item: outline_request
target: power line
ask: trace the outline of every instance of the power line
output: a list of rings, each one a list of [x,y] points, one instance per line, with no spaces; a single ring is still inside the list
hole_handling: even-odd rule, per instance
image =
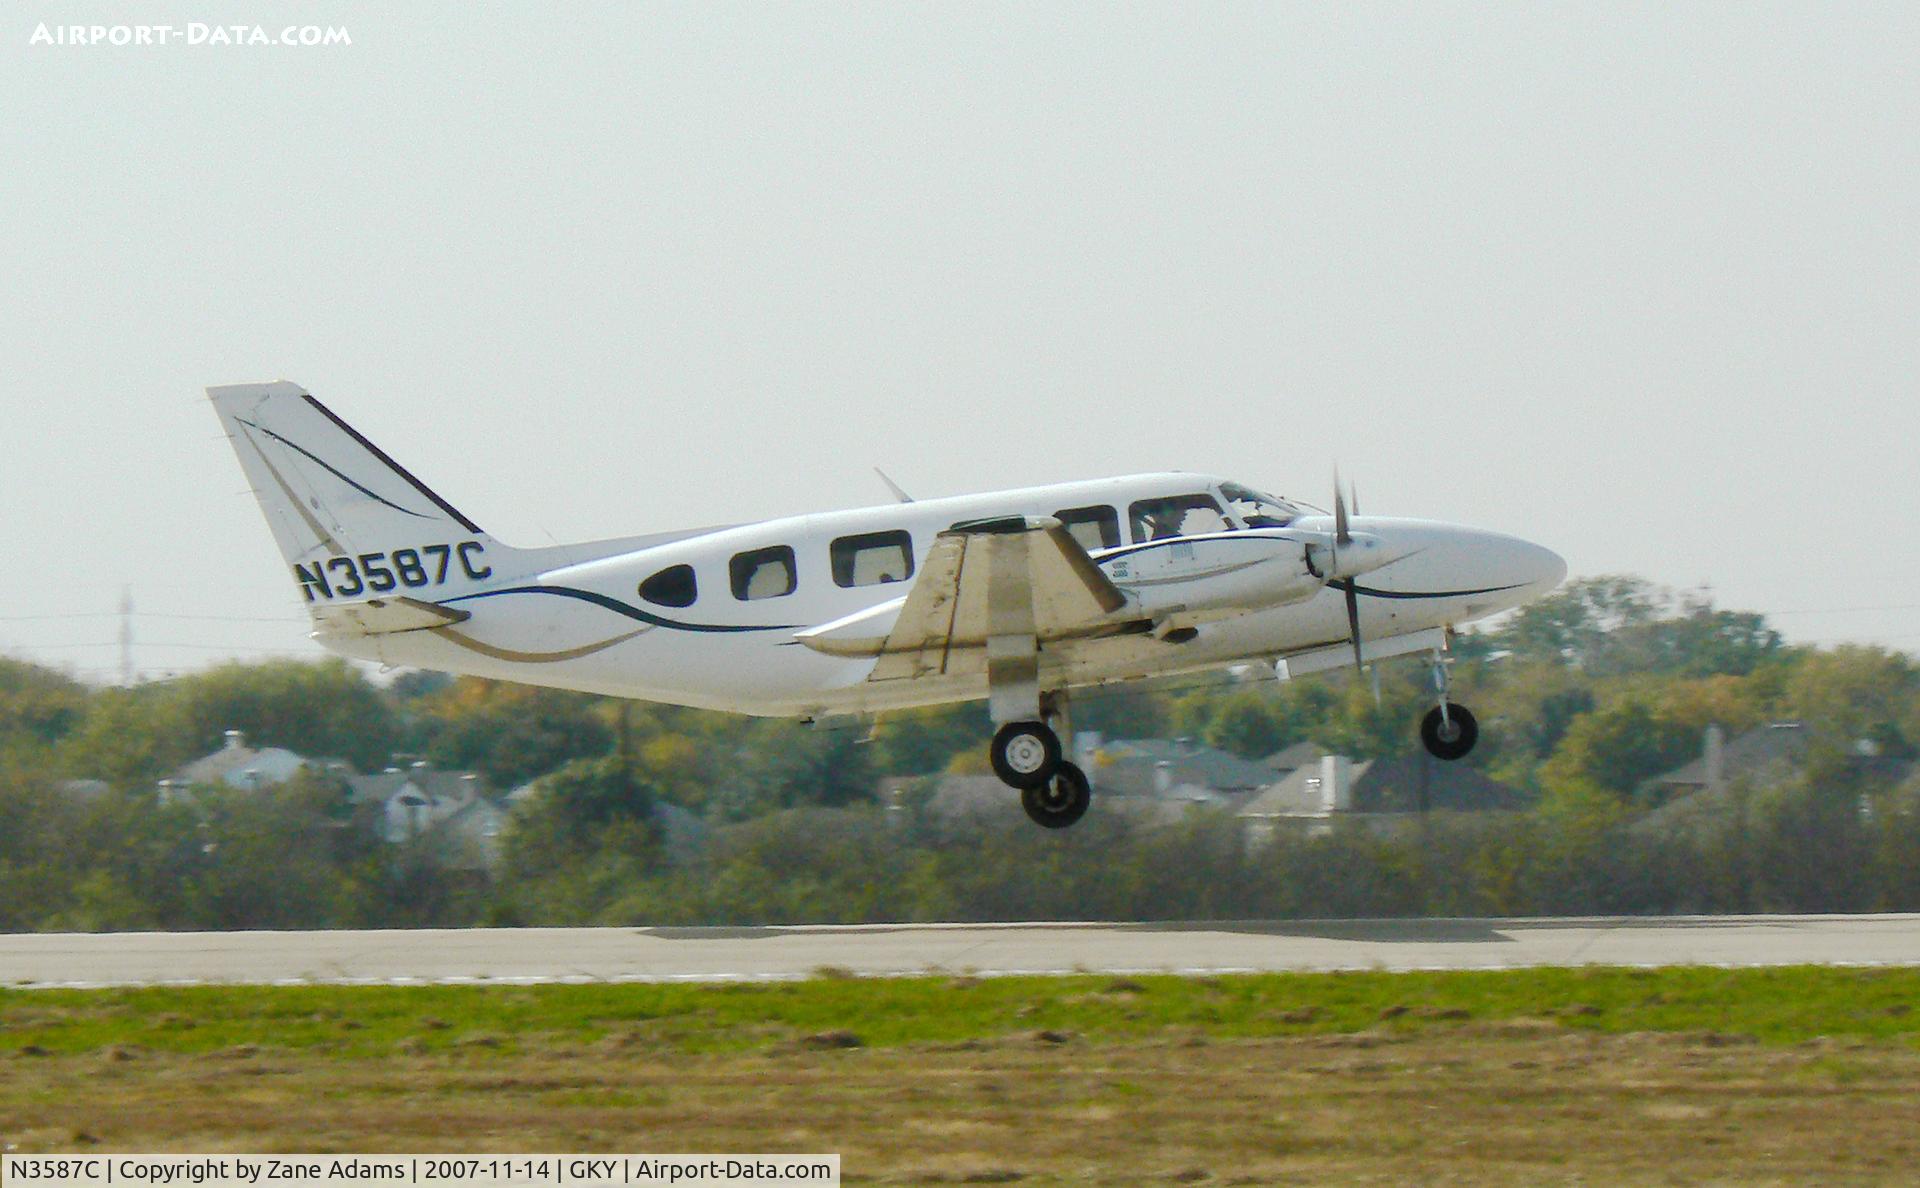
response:
[[[1910,603],[1821,608],[1797,608],[1782,610],[1759,612],[1768,617],[1799,615],[1815,615],[1920,610],[1920,604]]]
[[[207,643],[148,640],[141,645],[147,650],[172,648],[196,650],[227,651],[236,654],[250,654],[269,655],[273,654],[296,655],[313,654],[307,649],[282,649]],[[0,651],[15,652],[29,652],[71,649],[116,648],[123,646],[119,640],[72,642],[40,644],[0,644]]]

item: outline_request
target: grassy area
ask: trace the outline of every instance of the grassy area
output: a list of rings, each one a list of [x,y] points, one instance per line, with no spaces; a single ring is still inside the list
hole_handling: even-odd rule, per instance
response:
[[[21,1149],[840,1150],[849,1181],[1015,1178],[1028,1183],[1166,1180],[1266,1183],[1276,1177],[1458,1180],[1904,1178],[1920,1153],[1910,1122],[1920,1107],[1920,970],[1527,969],[1513,972],[1146,977],[846,979],[751,985],[199,988],[104,991],[0,991],[0,1141]]]

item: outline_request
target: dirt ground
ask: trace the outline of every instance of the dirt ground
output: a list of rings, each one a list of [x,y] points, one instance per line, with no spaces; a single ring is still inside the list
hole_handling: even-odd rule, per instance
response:
[[[0,1144],[9,1150],[245,1151],[840,1152],[846,1183],[1662,1183],[1913,1182],[1920,1169],[1920,1052],[1904,1041],[1823,1038],[1773,1047],[1710,1032],[1608,1034],[1570,1029],[1552,1020],[1511,1019],[1403,1033],[1384,1027],[1349,1034],[1219,1039],[1190,1030],[1128,1040],[1043,1031],[936,1045],[836,1047],[831,1033],[730,1053],[662,1051],[637,1031],[591,1042],[505,1045],[483,1033],[442,1051],[403,1041],[383,1059],[334,1060],[324,1051],[245,1045],[216,1052],[161,1052],[128,1045],[67,1054],[26,1049],[0,1058]]]

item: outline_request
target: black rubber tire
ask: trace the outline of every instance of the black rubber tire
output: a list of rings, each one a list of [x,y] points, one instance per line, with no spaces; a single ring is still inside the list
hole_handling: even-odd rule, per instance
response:
[[[1022,721],[1004,724],[996,733],[990,746],[990,759],[995,774],[1005,783],[1014,788],[1024,790],[1046,784],[1060,767],[1062,754],[1060,741],[1051,727],[1040,721]]]
[[[1439,707],[1430,710],[1421,722],[1420,731],[1422,742],[1430,754],[1442,760],[1457,760],[1468,754],[1476,744],[1478,735],[1477,721],[1471,712],[1459,704],[1449,702],[1446,719],[1453,726],[1447,737],[1443,737],[1443,720]]]
[[[1072,825],[1086,813],[1091,801],[1090,783],[1081,769],[1071,762],[1061,762],[1049,783],[1023,790],[1022,803],[1027,815],[1037,824],[1050,829],[1061,829]]]

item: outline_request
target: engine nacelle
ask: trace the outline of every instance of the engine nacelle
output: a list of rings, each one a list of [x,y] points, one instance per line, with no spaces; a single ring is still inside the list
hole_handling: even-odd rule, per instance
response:
[[[1296,535],[1255,530],[1166,539],[1115,550],[1096,559],[1102,571],[1143,611],[1155,615],[1217,611],[1239,612],[1303,601],[1316,595],[1325,584],[1308,563],[1309,542]]]

